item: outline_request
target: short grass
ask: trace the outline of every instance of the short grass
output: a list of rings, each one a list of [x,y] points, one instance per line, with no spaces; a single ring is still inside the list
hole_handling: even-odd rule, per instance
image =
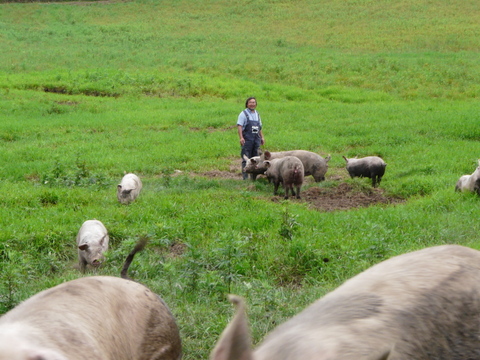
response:
[[[0,310],[1,314],[40,290],[82,276],[76,268],[75,234],[84,220],[95,218],[104,222],[112,238],[107,263],[98,273],[118,276],[124,258],[138,238],[146,236],[151,242],[131,265],[131,275],[164,297],[180,324],[186,359],[206,358],[233,311],[225,295],[234,292],[247,298],[254,341],[259,342],[265,333],[356,273],[394,255],[438,244],[455,243],[480,249],[478,196],[453,192],[458,177],[473,172],[480,157],[478,32],[475,1],[430,2],[426,1],[272,1],[241,2],[184,0],[169,3],[147,0],[127,2],[0,3],[0,275]],[[235,122],[247,96],[257,96],[266,138],[265,150],[305,149],[332,156],[326,182],[312,186],[336,186],[339,182],[328,177],[333,173],[347,179],[343,157],[380,155],[389,163],[381,186],[388,195],[407,199],[401,204],[335,212],[320,212],[299,201],[273,201],[271,184],[201,176],[208,171],[230,171],[231,165],[240,162]],[[116,185],[125,171],[140,174],[145,186],[137,202],[127,206],[120,205],[115,197]],[[368,186],[367,178],[355,182]]]

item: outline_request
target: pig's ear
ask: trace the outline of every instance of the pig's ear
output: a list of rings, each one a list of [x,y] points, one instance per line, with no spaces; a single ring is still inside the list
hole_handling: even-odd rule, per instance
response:
[[[253,357],[251,347],[251,340],[245,312],[245,305],[244,301],[241,297],[234,295],[229,295],[229,299],[236,307],[236,313],[233,319],[223,332],[220,338],[210,356],[210,360],[253,360]]]
[[[265,151],[265,155],[264,158],[266,159],[270,159],[271,155],[272,154],[268,151]]]
[[[100,243],[102,246],[108,234],[106,234],[101,238]]]
[[[249,159],[244,153],[243,155],[243,159],[246,161],[250,160]]]
[[[271,162],[266,160],[265,162],[264,160],[265,167],[268,168],[271,166]]]
[[[79,249],[83,251],[88,249],[88,244],[84,243],[82,245],[81,243],[78,247]]]
[[[342,156],[345,160],[348,164],[348,159],[344,156]]]
[[[119,184],[118,186],[117,184],[117,188],[120,192],[122,190],[122,186]]]
[[[374,360],[387,360],[389,359],[391,354],[393,350],[394,349],[390,349],[390,350],[385,351],[379,355],[373,356],[369,359]]]
[[[250,160],[252,164],[257,164],[257,161],[253,158],[250,159]]]

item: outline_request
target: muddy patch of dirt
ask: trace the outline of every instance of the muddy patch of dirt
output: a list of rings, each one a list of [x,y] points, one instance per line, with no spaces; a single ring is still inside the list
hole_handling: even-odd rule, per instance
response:
[[[211,178],[231,179],[235,179],[242,180],[242,176],[241,173],[237,172],[225,171],[221,171],[213,170],[215,171],[211,171],[205,172],[199,175]]]
[[[341,183],[337,186],[328,188],[311,187],[302,192],[302,200],[308,203],[313,207],[319,210],[325,211],[348,210],[348,209],[366,207],[378,204],[392,204],[404,202],[404,200],[402,199],[384,196],[384,190],[379,188],[363,189],[362,190],[356,189],[350,184],[346,183]]]

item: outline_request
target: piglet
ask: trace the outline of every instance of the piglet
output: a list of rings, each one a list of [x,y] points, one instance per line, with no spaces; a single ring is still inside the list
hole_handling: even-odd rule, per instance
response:
[[[124,204],[128,204],[134,201],[139,195],[142,188],[142,183],[139,177],[132,173],[128,173],[122,178],[121,182],[117,186],[117,198],[120,203]]]
[[[84,272],[87,265],[94,267],[100,266],[104,260],[104,253],[108,250],[109,238],[107,230],[101,221],[95,220],[88,220],[83,223],[77,235],[76,240],[78,248],[78,258],[81,271]]]

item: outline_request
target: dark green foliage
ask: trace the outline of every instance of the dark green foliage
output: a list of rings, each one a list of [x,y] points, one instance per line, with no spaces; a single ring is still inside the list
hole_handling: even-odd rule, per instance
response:
[[[284,212],[282,216],[282,220],[279,233],[281,237],[287,240],[292,240],[293,237],[295,232],[297,232],[300,227],[300,225],[297,220],[298,215],[293,215],[289,212],[288,207],[285,207],[285,208]]]
[[[46,186],[53,187],[63,186],[68,187],[72,187],[76,186],[81,187],[90,187],[105,188],[112,185],[112,181],[107,179],[104,175],[92,173],[87,166],[85,161],[77,158],[75,165],[72,169],[66,169],[64,165],[58,160],[55,161],[54,166],[50,173],[43,175],[41,179],[41,183]]]

